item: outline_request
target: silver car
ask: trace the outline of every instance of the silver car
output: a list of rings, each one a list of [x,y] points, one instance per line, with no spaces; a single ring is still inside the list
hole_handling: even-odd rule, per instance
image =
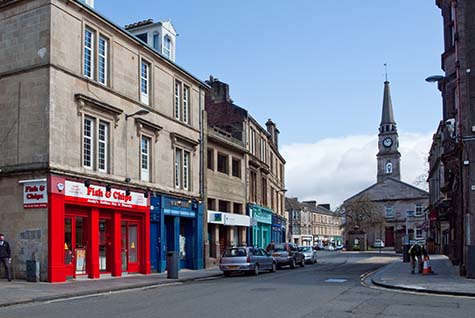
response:
[[[317,258],[318,256],[315,250],[310,246],[300,246],[298,250],[304,254],[305,262],[308,263],[314,264],[317,263]]]
[[[275,272],[277,265],[276,260],[267,252],[264,249],[256,247],[227,247],[223,253],[221,258],[219,267],[225,276],[229,276],[233,272],[244,272],[258,275],[261,270],[267,270],[271,272]]]

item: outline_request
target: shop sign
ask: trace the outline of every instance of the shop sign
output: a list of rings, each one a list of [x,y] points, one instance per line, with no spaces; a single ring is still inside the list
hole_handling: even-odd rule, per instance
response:
[[[65,180],[65,193],[66,199],[82,203],[94,204],[104,206],[123,208],[142,208],[148,206],[148,200],[144,197],[143,193],[135,192],[130,191],[130,195],[126,195],[126,190],[116,189],[112,188],[111,191],[107,191],[106,187],[93,185],[86,187],[83,183]]]
[[[47,208],[48,199],[47,194],[47,189],[46,180],[24,180],[19,182],[23,184],[23,200],[24,208]]]
[[[209,209],[208,214],[208,223],[219,224],[224,224],[223,214],[222,212],[210,211]]]
[[[256,221],[261,223],[272,224],[272,216],[271,212],[267,212],[267,211],[259,207],[254,206],[253,208],[252,206],[253,217]]]
[[[250,217],[245,215],[236,214],[230,213],[223,213],[224,215],[224,223],[225,225],[236,226],[244,226],[249,227],[250,225]]]
[[[178,207],[189,208],[191,204],[189,201],[174,200],[170,200],[169,202],[171,207]]]

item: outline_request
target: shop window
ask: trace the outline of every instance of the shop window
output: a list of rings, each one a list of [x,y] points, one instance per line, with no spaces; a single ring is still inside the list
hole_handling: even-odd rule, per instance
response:
[[[232,161],[232,175],[235,177],[241,178],[241,160],[239,159],[233,158]]]
[[[220,153],[218,153],[217,160],[218,164],[217,166],[217,170],[222,173],[228,174],[228,156]]]

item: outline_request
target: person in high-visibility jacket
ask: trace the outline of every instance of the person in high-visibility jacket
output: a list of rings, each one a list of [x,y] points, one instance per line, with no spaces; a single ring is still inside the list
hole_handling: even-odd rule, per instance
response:
[[[414,243],[410,248],[409,250],[409,254],[411,259],[410,263],[411,267],[411,274],[414,274],[415,272],[416,257],[417,257],[418,269],[418,274],[422,273],[423,269],[423,266],[422,255],[424,255],[424,257],[428,255],[426,250],[424,246],[418,243]]]

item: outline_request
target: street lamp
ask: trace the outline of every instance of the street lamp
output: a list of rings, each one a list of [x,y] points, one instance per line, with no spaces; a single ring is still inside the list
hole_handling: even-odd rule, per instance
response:
[[[130,117],[146,115],[150,113],[150,111],[143,109],[139,110],[134,113],[130,114],[125,114],[125,118],[126,120]]]
[[[446,77],[442,75],[434,75],[427,77],[425,80],[425,81],[430,83],[439,82],[445,79]]]

